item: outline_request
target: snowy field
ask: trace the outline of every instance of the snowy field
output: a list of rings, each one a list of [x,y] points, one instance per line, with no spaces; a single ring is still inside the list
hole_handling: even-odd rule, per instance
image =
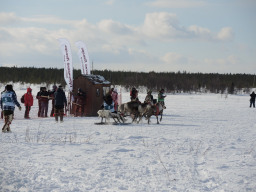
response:
[[[82,192],[86,191],[109,192],[115,191],[144,192],[166,192],[179,191],[196,192],[201,191],[232,192],[256,191],[256,109],[249,108],[249,95],[228,95],[227,98],[218,94],[193,94],[189,95],[168,95],[166,99],[166,109],[161,123],[157,126],[155,116],[149,126],[145,120],[139,124],[121,125],[95,125],[94,122],[100,122],[99,117],[64,117],[64,123],[55,123],[53,118],[36,118],[38,108],[36,99],[31,114],[32,119],[24,120],[24,106],[21,112],[16,108],[14,121],[11,125],[12,133],[0,133],[0,192],[12,191],[47,192]],[[19,98],[26,91],[14,86]],[[129,96],[127,92],[123,96],[123,102],[129,101]],[[39,91],[39,87],[32,87],[34,96]],[[145,99],[145,94],[140,94],[141,101]],[[1,128],[4,123],[1,119]]]

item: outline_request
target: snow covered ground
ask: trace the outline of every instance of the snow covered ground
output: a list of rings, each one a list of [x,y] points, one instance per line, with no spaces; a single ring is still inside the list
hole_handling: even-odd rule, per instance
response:
[[[15,118],[11,126],[12,133],[0,133],[0,192],[14,191],[73,192],[82,191],[121,191],[138,192],[147,191],[151,192],[188,191],[192,192],[203,191],[221,191],[225,192],[244,191],[256,191],[256,109],[249,108],[249,95],[231,96],[226,97],[216,94],[191,95],[168,95],[166,99],[166,108],[161,124],[156,125],[156,119],[152,118],[151,125],[147,124],[145,120],[141,124],[119,125],[94,125],[101,120],[97,117],[64,117],[64,123],[55,123],[53,118],[37,118],[36,114],[38,107],[36,101],[31,113],[32,119],[28,120],[23,119],[24,113],[24,106],[21,112],[16,109]],[[25,91],[21,89],[17,91],[17,85],[15,89],[19,98]],[[129,96],[126,92],[123,96],[123,102],[129,101]],[[34,95],[39,90],[39,86],[33,87]],[[144,100],[145,94],[140,94],[140,98]]]

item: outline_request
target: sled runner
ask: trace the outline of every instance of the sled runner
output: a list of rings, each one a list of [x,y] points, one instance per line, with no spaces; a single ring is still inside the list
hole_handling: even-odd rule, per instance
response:
[[[109,122],[97,122],[93,124],[98,125],[121,125],[119,126],[125,125],[129,125],[132,123],[123,123]]]

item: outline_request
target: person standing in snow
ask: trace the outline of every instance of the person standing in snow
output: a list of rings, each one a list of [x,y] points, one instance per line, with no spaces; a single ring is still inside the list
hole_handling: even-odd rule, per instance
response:
[[[40,87],[40,91],[38,92],[36,97],[38,100],[38,117],[40,117],[41,113],[41,99],[40,95],[41,97],[42,89],[44,87]]]
[[[253,91],[251,95],[250,93],[250,98],[251,96],[250,101],[250,107],[252,107],[252,104],[255,109],[255,99],[256,95],[254,91]]]
[[[13,119],[14,109],[15,111],[15,105],[19,107],[19,110],[21,110],[21,107],[18,101],[12,85],[6,85],[6,90],[1,94],[1,98],[0,105],[1,103],[1,108],[3,111],[4,121],[5,121],[4,125],[2,129],[2,132],[11,132],[10,125]]]
[[[52,107],[50,115],[52,118],[54,115],[54,107],[55,103],[54,94],[57,90],[57,86],[55,85],[53,85],[53,89],[49,92],[50,99],[52,99]]]
[[[58,116],[60,116],[60,122],[63,122],[64,111],[64,107],[68,106],[67,105],[67,101],[65,93],[63,90],[63,87],[60,85],[57,90],[54,94],[55,102],[55,112],[54,110],[55,121],[58,122]]]
[[[41,103],[41,108],[40,117],[48,117],[48,108],[49,98],[49,94],[47,90],[46,91],[46,87],[43,87],[40,97]]]
[[[27,88],[27,93],[25,93],[24,98],[25,111],[24,118],[29,119],[30,117],[29,118],[29,113],[31,109],[31,106],[33,106],[33,101],[32,90],[31,88]]]
[[[75,117],[79,116],[81,117],[85,115],[84,112],[85,105],[86,101],[86,95],[84,91],[80,88],[79,87],[77,95],[74,97],[75,111]]]

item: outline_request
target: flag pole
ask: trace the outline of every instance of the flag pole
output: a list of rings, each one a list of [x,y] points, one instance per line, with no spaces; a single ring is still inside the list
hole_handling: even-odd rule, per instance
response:
[[[254,89],[255,81],[255,73],[254,76],[253,87]]]
[[[91,72],[93,75],[93,59],[92,62],[92,68]]]

